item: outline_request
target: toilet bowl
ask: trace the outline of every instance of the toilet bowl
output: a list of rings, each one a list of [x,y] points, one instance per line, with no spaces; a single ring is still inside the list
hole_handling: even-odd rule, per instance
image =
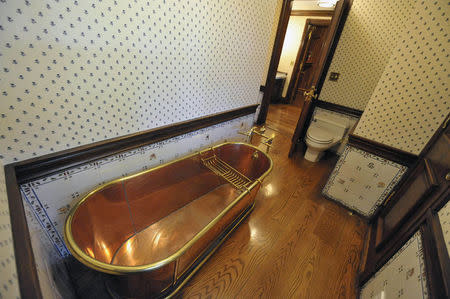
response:
[[[325,150],[329,149],[341,141],[345,133],[348,128],[348,124],[347,120],[333,115],[326,114],[316,115],[313,118],[307,131],[306,138],[307,150],[304,156],[305,159],[312,162],[318,162],[322,156]]]

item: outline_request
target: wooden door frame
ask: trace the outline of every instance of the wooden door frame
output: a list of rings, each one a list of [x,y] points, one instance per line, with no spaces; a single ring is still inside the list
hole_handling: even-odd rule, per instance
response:
[[[304,42],[308,31],[308,26],[311,25],[322,26],[327,27],[331,25],[331,20],[308,18],[306,20],[305,25],[302,36],[301,42],[299,46],[297,54],[292,73],[291,77],[287,91],[286,98],[290,104],[294,101],[292,98],[294,94],[293,92],[296,88],[298,84],[299,75],[299,70],[302,54],[305,50],[305,46],[306,46]]]
[[[279,18],[277,30],[272,52],[270,63],[265,85],[263,98],[261,102],[259,114],[257,119],[256,124],[261,125],[265,123],[267,116],[271,97],[274,89],[276,74],[281,55],[282,48],[284,41],[286,33],[292,7],[291,2],[294,0],[283,0],[282,6]]]
[[[256,124],[261,125],[266,122],[270,101],[274,86],[277,68],[280,60],[282,48],[290,16],[291,8],[291,0],[283,0],[275,41],[273,46],[271,59],[265,85],[263,98],[261,102],[260,109]],[[338,22],[332,18],[330,26],[331,30],[335,25],[337,28],[333,38],[328,48],[327,54],[324,66],[323,77],[318,82],[318,92],[320,92],[321,86],[323,83],[332,58],[346,19],[352,3],[352,0],[340,0],[343,4],[343,9],[342,16]],[[320,60],[319,63],[323,63]]]
[[[336,48],[352,3],[352,0],[340,0],[337,5],[336,8],[341,4],[340,15],[336,18],[332,18],[329,31],[328,32],[328,44],[324,49],[328,49],[322,53],[318,65],[323,65],[322,72],[318,72],[314,75],[318,77],[313,78],[313,82],[317,82],[315,89],[315,96],[310,98],[310,103],[304,106],[292,138],[292,143],[289,152],[289,157],[293,156],[293,153],[299,150],[302,152],[306,149],[306,144],[304,141],[304,136],[306,135],[307,125],[310,121],[313,113],[318,101],[317,99],[320,93],[333,57]]]

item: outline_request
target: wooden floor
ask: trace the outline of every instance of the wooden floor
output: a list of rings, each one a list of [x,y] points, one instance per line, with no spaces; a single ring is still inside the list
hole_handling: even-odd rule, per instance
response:
[[[274,163],[273,172],[263,181],[263,186],[257,195],[255,209],[241,225],[204,265],[177,295],[178,298],[356,298],[356,274],[363,245],[363,241],[367,226],[361,219],[354,215],[350,215],[345,209],[326,199],[321,195],[321,190],[336,160],[333,156],[314,164],[306,161],[301,157],[287,158],[291,137],[289,123],[293,117],[287,111],[291,108],[287,107],[270,116],[269,126],[274,126],[277,131],[267,130],[269,134],[275,133],[274,145],[270,153]],[[259,144],[255,137],[254,144]]]
[[[266,122],[266,126],[291,139],[293,134],[301,112],[301,107],[289,104],[269,104],[269,110]]]

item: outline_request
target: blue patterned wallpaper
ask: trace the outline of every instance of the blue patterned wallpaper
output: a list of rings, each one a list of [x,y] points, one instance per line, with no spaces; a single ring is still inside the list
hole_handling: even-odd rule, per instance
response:
[[[85,1],[33,0],[18,1],[2,0],[0,7],[0,162],[5,164],[94,142],[257,103],[260,99],[259,87],[266,74],[265,66],[272,47],[281,1],[213,1],[201,0],[191,1],[173,0]],[[49,276],[52,272],[60,273],[54,248],[30,205],[26,205],[35,254],[40,257],[38,268],[44,298],[71,296],[64,275]],[[0,181],[0,269],[1,273],[0,298],[14,298],[18,293],[7,203],[4,183]],[[197,141],[196,147],[207,145],[207,140]],[[66,289],[58,295],[56,289]],[[234,134],[237,128],[228,127]]]
[[[418,155],[450,112],[450,90],[449,86],[450,66],[450,2],[446,0],[437,0],[435,1],[418,1],[406,24],[405,30],[393,49],[393,53],[380,78],[361,118],[355,130],[354,134]]]
[[[352,5],[329,68],[320,96],[321,100],[360,110],[364,110],[392,54],[393,46],[399,39],[406,26],[407,22],[411,16],[416,0],[379,0],[375,1],[359,0],[353,0]],[[338,81],[327,80],[331,72],[339,72],[340,76]]]
[[[248,1],[208,0],[184,1],[180,0],[130,1],[25,1],[0,1],[0,156],[4,164],[69,148],[257,103],[260,85],[269,51],[269,43],[279,1]]]

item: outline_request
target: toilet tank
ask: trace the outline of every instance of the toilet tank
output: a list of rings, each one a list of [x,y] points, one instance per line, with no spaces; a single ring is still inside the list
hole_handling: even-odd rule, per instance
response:
[[[346,131],[349,127],[349,122],[346,118],[336,115],[324,112],[316,112],[314,116],[312,121],[317,125],[321,127],[326,129],[331,132],[338,138],[342,138],[346,132]]]

